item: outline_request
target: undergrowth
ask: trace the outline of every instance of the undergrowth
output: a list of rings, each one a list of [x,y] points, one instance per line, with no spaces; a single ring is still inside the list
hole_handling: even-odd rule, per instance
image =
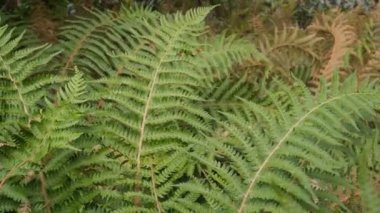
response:
[[[52,39],[53,43],[41,45],[23,23],[13,28],[3,24],[0,32],[0,212],[290,212],[379,212],[380,200],[379,150],[380,130],[378,121],[380,100],[379,75],[379,36],[380,16],[375,12],[363,15],[358,9],[346,12],[334,11],[318,14],[306,29],[292,23],[270,25],[259,16],[252,16],[253,32],[243,38],[227,32],[211,33],[204,19],[215,7],[201,7],[182,13],[164,14],[140,7],[131,9],[124,7],[118,12],[87,11],[91,15],[70,19]]]

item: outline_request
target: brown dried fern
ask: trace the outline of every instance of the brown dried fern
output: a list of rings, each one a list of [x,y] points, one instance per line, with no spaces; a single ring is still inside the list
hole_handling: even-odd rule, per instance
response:
[[[299,65],[306,63],[315,63],[320,61],[320,57],[316,51],[315,45],[320,42],[322,38],[317,36],[313,33],[311,34],[307,34],[302,30],[298,28],[292,28],[285,26],[280,30],[276,26],[272,37],[267,35],[263,36],[257,44],[258,49],[268,58],[270,62],[267,66],[273,71],[278,73],[286,79],[290,80],[291,76],[290,69]],[[249,63],[254,64],[259,64],[254,60]]]
[[[322,16],[322,20],[316,20],[310,27],[309,25],[309,30],[316,32],[329,34],[333,37],[333,41],[332,48],[327,56],[325,66],[321,69],[317,69],[313,71],[312,78],[310,82],[311,86],[318,87],[319,80],[323,75],[328,81],[332,78],[334,70],[342,71],[341,69],[344,64],[344,57],[350,52],[352,47],[357,40],[357,36],[355,30],[355,28],[349,25],[345,15],[340,13],[333,21],[328,20],[328,17],[324,15]]]
[[[366,79],[367,78],[373,79],[375,78],[379,79],[380,77],[380,50],[378,50],[370,55],[369,58],[368,62],[366,64],[362,69],[358,71],[359,79],[362,80]]]
[[[355,56],[361,60],[358,61],[362,62],[356,67],[353,68],[357,72],[359,80],[363,80],[367,78],[373,79],[376,78],[378,79],[380,76],[380,49],[379,51],[380,45],[380,11],[375,10],[370,13],[367,22],[365,26],[366,31],[361,35],[361,41],[358,49],[361,48],[361,51],[358,51]]]

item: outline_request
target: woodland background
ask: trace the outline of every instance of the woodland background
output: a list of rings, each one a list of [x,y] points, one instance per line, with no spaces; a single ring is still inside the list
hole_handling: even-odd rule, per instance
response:
[[[264,27],[268,30],[278,25],[289,24],[304,28],[308,26],[316,15],[326,11],[339,9],[343,11],[354,10],[359,10],[365,13],[373,11],[378,2],[377,0],[273,0],[257,0],[253,1],[249,0],[196,0],[192,1],[170,0],[64,0],[60,1],[52,0],[0,0],[1,11],[13,18],[8,21],[20,22],[18,21],[26,22],[42,41],[52,42],[57,40],[57,32],[59,27],[63,24],[65,20],[75,16],[81,16],[85,15],[87,10],[119,10],[121,5],[131,6],[134,5],[142,5],[147,6],[164,13],[170,13],[180,10],[185,11],[191,8],[202,6],[219,5],[208,18],[209,24],[212,24],[214,30],[228,30],[235,33],[244,34],[252,34],[256,35],[261,34]]]

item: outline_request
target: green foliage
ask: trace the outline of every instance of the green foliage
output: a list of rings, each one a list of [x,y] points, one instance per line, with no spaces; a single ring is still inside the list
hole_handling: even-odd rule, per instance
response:
[[[115,70],[121,69],[118,63],[112,56],[113,54],[125,51],[128,46],[128,42],[132,42],[130,35],[130,29],[134,26],[136,21],[143,18],[150,19],[156,18],[158,14],[142,8],[136,8],[132,11],[129,9],[124,9],[118,14],[110,12],[105,13],[97,12],[91,12],[90,18],[83,17],[73,20],[68,21],[68,25],[63,27],[60,34],[60,44],[56,47],[63,51],[62,57],[54,63],[52,65],[60,68],[59,72],[64,75],[72,71],[73,64],[79,66],[82,72],[86,72],[94,76],[101,76],[108,75]]]
[[[119,13],[93,11],[90,18],[72,19],[62,30],[59,42],[52,45],[33,46],[22,43],[23,35],[15,36],[14,30],[4,26],[0,31],[0,212],[272,212],[286,212],[290,209],[299,212],[329,211],[330,204],[340,203],[339,209],[347,210],[331,190],[344,180],[348,170],[352,168],[359,156],[354,150],[362,150],[366,143],[359,143],[376,118],[380,95],[376,82],[364,81],[358,82],[354,74],[342,81],[336,74],[330,83],[322,78],[319,88],[312,93],[300,79],[289,84],[277,79],[258,78],[254,82],[250,76],[233,73],[237,64],[243,64],[248,59],[264,62],[273,66],[277,52],[272,55],[264,51],[270,48],[268,39],[258,51],[249,41],[225,34],[209,36],[204,20],[214,7],[201,7],[187,12],[164,15],[142,8],[124,9]],[[313,61],[314,53],[307,41],[316,41],[314,37],[298,40],[296,32],[289,42],[285,33],[274,42],[282,48],[286,43],[303,53],[308,51]],[[366,168],[362,160],[359,168]],[[370,195],[365,199],[373,203]],[[301,70],[296,76],[303,76]],[[365,169],[359,173],[366,174]]]
[[[373,213],[378,212],[380,211],[380,195],[376,194],[378,193],[373,187],[372,175],[368,168],[368,159],[370,148],[371,143],[368,143],[360,155],[359,154],[358,173],[359,177],[358,178],[360,186],[362,209],[363,212]]]
[[[243,101],[246,107],[246,115],[230,113],[226,115],[227,121],[222,122],[224,135],[210,138],[204,147],[207,156],[194,156],[205,164],[205,182],[208,187],[198,184],[185,186],[191,189],[197,189],[217,212],[222,211],[231,212],[239,208],[238,212],[282,212],[289,208],[298,212],[317,211],[328,198],[320,195],[315,185],[323,189],[333,184],[328,181],[339,174],[339,170],[344,169],[346,152],[345,145],[357,145],[352,143],[358,139],[361,131],[357,124],[364,120],[370,120],[375,114],[372,108],[380,103],[376,98],[380,92],[370,87],[356,88],[355,78],[349,78],[340,87],[337,78],[331,89],[323,86],[317,97],[312,96],[310,92],[301,83],[302,95],[294,96],[295,92],[284,85],[280,85],[289,100],[289,104],[280,103],[277,99],[273,99],[274,109],[269,108],[247,101]],[[216,153],[212,158],[208,153]]]

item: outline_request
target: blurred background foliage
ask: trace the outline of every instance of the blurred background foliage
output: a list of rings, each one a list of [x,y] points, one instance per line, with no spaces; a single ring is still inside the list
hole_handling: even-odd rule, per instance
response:
[[[30,26],[43,41],[55,41],[54,34],[59,26],[67,19],[78,15],[83,16],[90,10],[109,10],[118,11],[122,5],[129,7],[137,4],[141,4],[164,13],[166,13],[180,10],[185,11],[192,7],[211,5],[220,5],[208,19],[209,23],[214,31],[226,30],[240,34],[260,34],[264,27],[274,23],[277,25],[286,24],[295,24],[303,28],[307,27],[316,14],[330,10],[351,10],[355,8],[360,8],[363,13],[368,13],[378,2],[378,0],[194,0],[190,1],[176,0],[57,0],[0,0],[2,17],[6,17],[1,21],[6,21],[12,25],[16,25],[23,23]]]
[[[13,26],[17,26],[18,31],[26,30],[25,44],[44,42],[54,43],[60,41],[60,28],[68,20],[74,19],[78,16],[91,17],[91,11],[105,11],[113,13],[116,17],[122,7],[133,7],[137,5],[149,7],[162,13],[171,13],[177,11],[185,11],[191,8],[202,6],[218,5],[207,18],[210,34],[215,34],[223,31],[227,34],[232,34],[250,39],[266,57],[269,61],[260,61],[254,60],[245,62],[242,67],[237,67],[234,73],[239,80],[243,75],[251,80],[260,82],[260,88],[266,87],[264,79],[268,80],[278,76],[289,82],[295,76],[312,85],[318,82],[319,71],[329,73],[336,64],[342,69],[342,73],[349,73],[355,70],[360,70],[366,73],[364,67],[369,63],[377,63],[376,47],[372,49],[380,31],[380,18],[378,0],[190,0],[71,0],[1,0],[1,22]]]
[[[18,31],[26,30],[25,44],[40,42],[54,43],[60,40],[60,27],[64,25],[65,21],[73,19],[77,16],[91,17],[91,11],[107,11],[112,13],[116,16],[122,7],[133,7],[137,5],[149,7],[162,13],[171,13],[177,11],[185,11],[191,8],[202,6],[219,5],[207,18],[210,34],[215,34],[223,31],[228,34],[232,34],[250,39],[266,57],[269,61],[260,61],[254,60],[245,62],[242,67],[237,67],[234,73],[238,79],[243,75],[249,79],[260,82],[260,88],[266,87],[266,82],[259,79],[270,79],[277,75],[290,82],[294,75],[312,85],[318,81],[319,70],[328,73],[337,65],[342,69],[342,73],[349,73],[359,69],[364,73],[368,72],[362,67],[368,64],[377,63],[378,54],[373,53],[378,51],[373,43],[377,43],[380,32],[380,18],[378,0],[190,0],[77,0],[1,0],[1,22],[13,26],[17,26]]]

